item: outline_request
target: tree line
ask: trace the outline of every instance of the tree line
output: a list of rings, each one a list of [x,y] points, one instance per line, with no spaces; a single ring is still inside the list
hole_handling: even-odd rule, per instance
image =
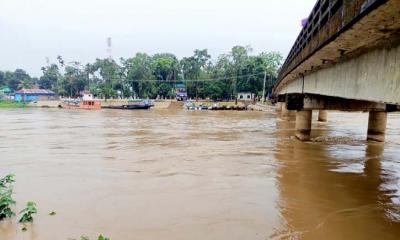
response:
[[[130,58],[121,58],[118,62],[110,58],[98,59],[93,63],[82,64],[76,61],[66,62],[61,55],[57,57],[57,62],[42,67],[42,75],[38,78],[32,77],[22,69],[11,71],[0,72],[0,87],[7,86],[13,91],[35,87],[52,90],[63,97],[76,97],[84,90],[89,90],[99,97],[106,98],[128,97],[149,98],[173,98],[175,94],[173,88],[179,84],[185,86],[189,98],[231,99],[239,92],[252,92],[261,97],[263,89],[264,77],[267,77],[266,86],[266,92],[270,92],[276,79],[278,70],[282,61],[282,55],[276,52],[264,52],[253,56],[251,46],[234,46],[228,54],[222,54],[213,62],[207,49],[195,50],[192,56],[179,59],[173,54],[165,53],[150,55],[143,53],[138,53]]]

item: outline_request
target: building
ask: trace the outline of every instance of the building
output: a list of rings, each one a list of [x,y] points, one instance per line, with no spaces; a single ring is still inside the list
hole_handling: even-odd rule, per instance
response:
[[[181,83],[177,83],[176,85],[175,83],[175,87],[176,93],[175,91],[176,96],[176,100],[179,101],[186,101],[188,96],[187,95],[186,87],[185,84]]]
[[[11,95],[12,91],[9,87],[4,87],[0,89],[0,100],[9,100],[11,99]]]
[[[240,101],[253,101],[253,100],[255,96],[253,93],[249,92],[239,92],[237,96],[237,100]]]
[[[28,102],[42,100],[52,100],[56,99],[56,95],[53,91],[44,89],[23,89],[16,92],[15,93],[14,100],[17,101],[23,101]]]

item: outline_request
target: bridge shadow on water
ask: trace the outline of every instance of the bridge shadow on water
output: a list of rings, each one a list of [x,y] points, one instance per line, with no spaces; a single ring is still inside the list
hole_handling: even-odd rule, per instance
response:
[[[277,141],[275,155],[278,163],[277,172],[277,187],[280,195],[278,203],[283,224],[269,237],[276,239],[399,239],[400,233],[400,205],[398,187],[398,173],[393,167],[397,157],[389,151],[385,153],[387,145],[357,140],[346,144],[316,141],[312,142],[301,142],[293,138],[294,132],[294,122],[277,120]],[[316,137],[323,137],[331,130],[322,126]]]

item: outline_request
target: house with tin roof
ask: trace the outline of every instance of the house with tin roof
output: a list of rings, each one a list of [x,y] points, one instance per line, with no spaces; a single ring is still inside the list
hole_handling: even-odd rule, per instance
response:
[[[23,89],[16,92],[15,93],[14,100],[19,102],[21,101],[28,102],[42,100],[55,100],[56,98],[56,93],[53,92],[53,91],[45,89]]]

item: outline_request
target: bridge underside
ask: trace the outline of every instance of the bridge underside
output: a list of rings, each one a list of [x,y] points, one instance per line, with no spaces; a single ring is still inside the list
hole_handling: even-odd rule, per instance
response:
[[[357,58],[348,60],[348,61],[336,64],[329,68],[325,68],[297,78],[289,83],[281,87],[277,95],[298,94],[312,94],[331,97],[356,100],[369,101],[373,102],[400,105],[400,45],[389,49],[378,49],[367,53]]]
[[[302,61],[293,69],[282,76],[274,89],[274,96],[297,93],[312,94],[347,99],[368,101],[400,105],[400,0],[389,0],[356,22],[348,29],[337,36],[328,43],[317,49],[315,53]]]
[[[301,140],[309,140],[311,136],[312,110],[319,110],[319,121],[327,121],[327,110],[362,111],[369,112],[367,140],[384,141],[388,112],[400,111],[400,0],[371,0],[378,6],[365,15],[359,15],[361,19],[355,19],[348,27],[344,28],[330,38],[328,42],[321,44],[320,39],[324,39],[324,32],[329,31],[338,27],[336,19],[346,19],[342,13],[346,12],[344,8],[329,21],[306,43],[305,48],[299,48],[299,43],[295,44],[294,48],[297,55],[290,54],[281,71],[279,80],[274,89],[274,95],[279,103],[277,109],[285,120],[291,118],[287,116],[295,114],[296,118],[296,137]],[[349,1],[357,7],[358,2],[368,4],[369,0]],[[327,1],[321,1],[317,2],[322,4]],[[300,36],[305,35],[303,30]]]

